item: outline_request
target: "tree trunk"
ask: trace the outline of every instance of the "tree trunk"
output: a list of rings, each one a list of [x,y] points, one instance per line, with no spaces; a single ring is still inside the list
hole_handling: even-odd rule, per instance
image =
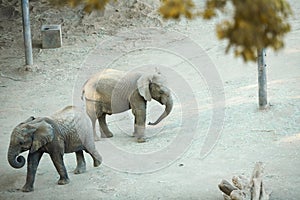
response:
[[[25,55],[26,65],[33,65],[32,47],[31,34],[30,24],[29,9],[29,0],[22,0],[22,11],[23,23],[24,39],[25,51]]]
[[[263,47],[262,49],[258,49],[257,54],[258,52],[258,57],[257,61],[258,65],[258,83],[259,93],[258,91],[259,99],[259,107],[260,109],[264,109],[266,108],[268,103],[267,100],[267,83],[266,72],[265,55],[265,50]]]

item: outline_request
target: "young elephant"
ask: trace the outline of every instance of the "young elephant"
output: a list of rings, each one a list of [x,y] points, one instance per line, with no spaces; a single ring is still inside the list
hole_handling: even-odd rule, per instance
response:
[[[106,122],[106,114],[112,115],[111,114],[123,112],[132,109],[132,112],[135,117],[134,131],[133,135],[137,137],[137,142],[145,142],[144,136],[146,116],[146,107],[147,101],[154,99],[164,105],[165,105],[165,111],[158,117],[157,121],[153,123],[148,123],[151,125],[155,125],[167,116],[168,116],[172,109],[173,103],[170,91],[166,85],[165,77],[158,72],[150,74],[146,74],[137,72],[132,72],[126,73],[122,71],[110,69],[106,69],[94,75],[84,84],[82,92],[82,98],[85,97],[86,103],[86,110],[92,122],[93,129],[95,140],[100,140],[96,133],[95,124],[97,118],[99,123],[101,135],[103,137],[112,137],[113,135],[108,128]]]
[[[49,153],[50,156],[60,177],[58,184],[62,185],[69,183],[68,175],[64,164],[63,157],[64,153],[76,152],[77,166],[74,172],[76,174],[82,173],[86,170],[86,166],[83,153],[83,149],[90,154],[94,161],[94,167],[100,166],[102,159],[95,147],[91,124],[86,114],[75,107],[69,106],[49,117],[43,117],[37,118],[31,117],[25,121],[16,126],[12,132],[8,152],[8,161],[11,166],[15,168],[20,168],[24,166],[25,160],[23,156],[19,156],[20,153],[29,150],[27,161],[28,162],[26,182],[21,191],[28,192],[33,191],[33,186],[38,165],[43,153]]]

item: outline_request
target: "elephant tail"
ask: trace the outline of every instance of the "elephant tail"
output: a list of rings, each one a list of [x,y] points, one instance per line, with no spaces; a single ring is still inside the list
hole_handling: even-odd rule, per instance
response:
[[[102,101],[90,99],[86,97],[85,96],[85,91],[83,87],[81,95],[81,100],[84,101],[96,102],[100,102]]]
[[[82,101],[84,101],[85,97],[84,99],[85,93],[85,86],[89,80],[85,81],[85,82],[82,87],[81,98]]]
[[[84,99],[85,91],[83,87],[81,95],[81,100],[84,101]]]
[[[101,103],[103,101],[98,100],[90,99],[85,96],[85,86],[89,80],[87,80],[84,84],[82,88],[81,96],[81,100],[84,101],[99,102]]]

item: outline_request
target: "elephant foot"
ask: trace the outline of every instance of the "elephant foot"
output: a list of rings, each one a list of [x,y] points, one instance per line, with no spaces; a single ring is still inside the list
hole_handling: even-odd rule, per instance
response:
[[[97,135],[94,135],[94,141],[100,141],[101,139],[102,138]]]
[[[113,137],[113,134],[110,132],[106,133],[101,133],[101,137],[104,138],[109,138]]]
[[[144,137],[139,137],[141,138],[137,138],[137,142],[139,143],[143,143],[147,141],[146,140]]]
[[[28,186],[25,184],[22,189],[23,192],[30,192],[34,191],[33,187],[32,186]]]
[[[137,138],[137,142],[139,143],[143,143],[146,142],[145,135],[144,136],[145,129],[144,125],[139,125],[135,124],[134,127],[134,131],[133,136]]]
[[[146,142],[146,138],[142,135],[144,134],[140,134],[136,132],[133,132],[132,137],[133,137],[137,138],[137,142],[139,143],[143,143]]]
[[[62,178],[58,180],[58,185],[64,185],[69,183],[71,181],[67,178],[64,178],[63,180]]]
[[[86,170],[86,166],[84,166],[78,167],[78,165],[74,171],[74,174],[81,174],[85,172]]]
[[[97,167],[101,165],[101,161],[97,160],[94,160],[94,167]]]

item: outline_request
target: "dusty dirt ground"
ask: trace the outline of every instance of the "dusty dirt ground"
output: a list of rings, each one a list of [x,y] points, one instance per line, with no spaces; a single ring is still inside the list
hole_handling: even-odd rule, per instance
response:
[[[79,9],[53,9],[43,1],[30,1],[32,35],[34,50],[34,66],[26,71],[24,65],[24,54],[20,8],[20,1],[1,1],[0,10],[0,103],[0,122],[1,126],[0,141],[0,199],[201,199],[223,199],[217,185],[223,179],[229,179],[234,175],[243,174],[249,177],[256,161],[262,161],[265,165],[265,184],[268,190],[272,190],[271,199],[299,199],[300,193],[300,154],[300,68],[300,3],[296,0],[290,0],[295,15],[291,20],[292,30],[285,39],[286,45],[284,49],[276,54],[267,49],[268,83],[268,94],[271,107],[264,111],[259,111],[257,104],[257,71],[255,62],[246,64],[242,61],[224,53],[226,42],[221,42],[216,39],[214,32],[215,24],[221,17],[209,22],[200,20],[174,22],[161,20],[155,11],[158,5],[157,1],[150,1],[146,4],[140,1],[132,1],[108,6],[104,16],[97,13],[86,15]],[[31,115],[38,116],[48,115],[70,104],[83,105],[80,99],[80,87],[88,76],[94,72],[108,67],[126,70],[133,70],[158,65],[167,76],[175,100],[173,112],[157,127],[147,127],[148,142],[137,145],[130,136],[133,127],[132,116],[130,112],[108,117],[110,127],[116,137],[96,142],[97,148],[103,157],[103,164],[98,168],[92,167],[92,159],[86,154],[87,172],[79,175],[72,174],[75,164],[75,154],[65,154],[65,162],[71,182],[63,186],[57,185],[58,175],[48,155],[44,155],[39,166],[35,183],[35,192],[24,193],[20,190],[25,182],[26,176],[26,167],[15,169],[9,166],[6,157],[11,131],[17,124]],[[55,49],[40,49],[41,36],[40,29],[42,24],[62,24],[63,47]],[[191,63],[200,63],[204,70],[206,66],[215,68],[217,73],[216,86],[222,87],[216,103],[213,99],[213,87],[209,87],[211,75],[192,67]],[[150,102],[146,121],[155,120],[157,115],[163,109],[157,104]],[[205,156],[201,153],[205,144],[214,148]],[[210,134],[219,135],[214,140],[204,143]],[[201,55],[191,58],[199,49],[203,50]],[[169,53],[173,47],[183,51]]]

